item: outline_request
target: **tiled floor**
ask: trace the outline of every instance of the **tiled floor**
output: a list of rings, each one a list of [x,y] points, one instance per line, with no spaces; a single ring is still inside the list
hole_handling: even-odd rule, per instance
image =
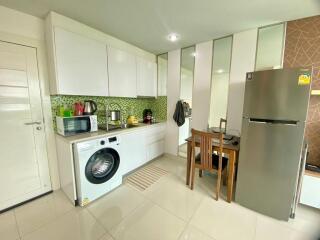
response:
[[[296,219],[288,222],[283,222],[261,215],[242,207],[235,203],[228,204],[223,198],[218,201],[213,200],[215,176],[206,175],[200,180],[197,176],[195,188],[193,192],[185,186],[185,159],[168,156],[164,156],[151,163],[171,172],[149,188],[143,192],[135,189],[125,184],[109,194],[94,202],[85,208],[73,207],[61,191],[57,192],[0,215],[0,239],[8,240],[146,240],[244,240],[317,240],[320,236],[320,211],[306,207],[299,206]]]

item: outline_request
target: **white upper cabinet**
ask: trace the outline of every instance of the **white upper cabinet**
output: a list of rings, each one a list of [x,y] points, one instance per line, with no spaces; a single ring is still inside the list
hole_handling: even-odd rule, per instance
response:
[[[81,95],[96,96],[108,96],[108,78],[107,59],[106,44],[75,33],[70,32],[56,26],[53,30],[54,42],[53,42],[55,77],[55,88],[50,90],[52,94]]]
[[[109,80],[109,92],[110,96],[121,97],[131,97],[133,98],[137,97],[137,74],[136,57],[130,53],[108,46],[108,58]]]
[[[156,97],[157,93],[157,68],[156,63],[137,57],[137,95],[140,96]]]

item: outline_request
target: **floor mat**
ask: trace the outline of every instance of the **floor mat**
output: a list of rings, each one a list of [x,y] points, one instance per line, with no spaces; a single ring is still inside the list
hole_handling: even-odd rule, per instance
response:
[[[163,176],[169,173],[169,172],[156,166],[152,165],[148,165],[139,170],[131,175],[126,179],[127,184],[128,184],[141,191],[145,190],[160,179]]]

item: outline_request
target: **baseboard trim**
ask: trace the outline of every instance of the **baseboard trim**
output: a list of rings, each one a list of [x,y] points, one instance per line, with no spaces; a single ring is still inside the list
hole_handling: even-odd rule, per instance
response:
[[[51,190],[47,192],[32,198],[22,202],[14,205],[10,207],[6,208],[2,210],[0,210],[0,214],[8,211],[20,206],[30,202],[37,199],[49,194],[53,192],[53,190]]]

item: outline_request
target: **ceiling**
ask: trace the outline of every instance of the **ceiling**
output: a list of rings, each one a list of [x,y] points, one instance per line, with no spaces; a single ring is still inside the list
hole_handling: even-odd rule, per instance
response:
[[[51,10],[79,21],[148,51],[157,54],[209,40],[245,30],[278,22],[296,19],[320,14],[320,0],[314,0],[200,0],[0,0],[0,4],[42,18]],[[167,41],[166,36],[174,31],[181,36],[180,42],[174,43]]]

